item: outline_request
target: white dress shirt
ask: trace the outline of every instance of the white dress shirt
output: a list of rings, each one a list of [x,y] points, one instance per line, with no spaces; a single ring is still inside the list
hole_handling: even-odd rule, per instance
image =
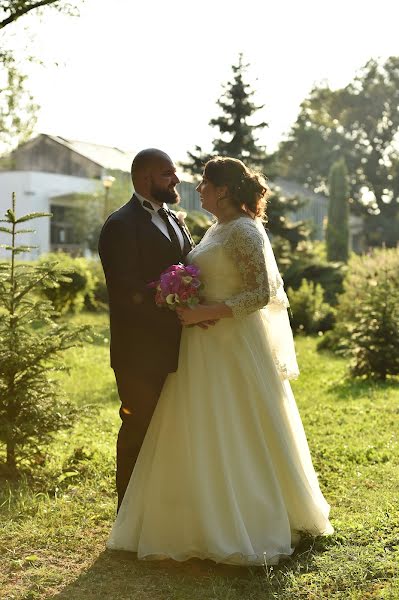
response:
[[[157,212],[161,207],[142,196],[136,192],[134,192],[136,197],[138,198],[143,207],[147,212],[151,214],[151,218],[154,225],[170,240],[170,236],[165,223],[162,219]],[[182,232],[180,228],[173,218],[169,217],[167,218],[176,232],[182,251],[184,247],[184,241]],[[154,208],[151,210],[145,206],[142,205],[144,201],[148,202]],[[162,206],[167,212],[169,209],[165,202]]]

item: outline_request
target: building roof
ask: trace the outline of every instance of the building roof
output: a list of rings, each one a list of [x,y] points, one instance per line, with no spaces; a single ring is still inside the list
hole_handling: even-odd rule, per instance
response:
[[[122,150],[118,148],[74,140],[63,138],[63,137],[44,134],[49,138],[77,153],[83,156],[102,167],[109,170],[117,170],[125,172],[130,172],[133,154]]]

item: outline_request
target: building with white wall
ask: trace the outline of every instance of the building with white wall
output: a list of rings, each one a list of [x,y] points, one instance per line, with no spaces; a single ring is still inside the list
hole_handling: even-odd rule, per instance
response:
[[[52,199],[58,196],[76,193],[90,193],[95,191],[98,186],[97,182],[86,178],[52,173],[28,171],[12,171],[0,172],[0,212],[2,216],[11,205],[12,192],[16,193],[16,210],[17,216],[34,212],[51,212],[57,201]],[[47,218],[39,218],[29,223],[29,228],[35,229],[35,233],[22,234],[18,239],[20,243],[38,246],[27,256],[21,255],[21,258],[27,258],[35,259],[41,254],[49,252],[54,249],[51,243],[51,221]],[[6,235],[0,233],[4,238],[2,243],[7,243]]]
[[[16,193],[16,216],[36,212],[53,213],[53,217],[36,219],[30,223],[37,232],[23,235],[23,244],[37,246],[28,256],[20,255],[22,259],[34,259],[44,253],[60,249],[73,252],[85,250],[69,238],[67,224],[62,221],[62,210],[73,206],[73,194],[91,194],[102,188],[102,179],[112,172],[129,173],[133,156],[121,150],[67,139],[59,137],[41,134],[18,147],[7,159],[5,168],[0,171],[0,212],[1,216],[11,205],[12,192]],[[6,234],[0,234],[0,243],[7,243]],[[22,242],[22,236],[18,239]]]
[[[73,208],[78,194],[105,193],[103,182],[110,174],[118,174],[130,178],[130,169],[134,155],[116,148],[72,140],[45,134],[41,134],[18,147],[7,159],[2,169],[0,162],[0,212],[2,216],[11,204],[12,192],[16,193],[17,215],[38,212],[53,213],[52,219],[42,218],[31,222],[37,233],[24,234],[23,244],[38,246],[27,256],[20,255],[22,259],[35,259],[40,255],[51,251],[62,250],[76,254],[82,253],[85,249],[74,237],[70,225],[64,217],[65,209]],[[198,194],[193,184],[183,181],[178,187],[182,199],[181,206],[188,211],[202,210]],[[7,235],[0,232],[0,243],[7,243]],[[0,250],[0,257],[5,251]]]

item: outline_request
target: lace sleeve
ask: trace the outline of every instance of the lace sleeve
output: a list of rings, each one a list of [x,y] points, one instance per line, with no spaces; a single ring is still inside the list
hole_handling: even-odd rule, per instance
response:
[[[224,303],[232,309],[234,317],[241,317],[251,313],[267,305],[270,296],[267,271],[264,254],[264,238],[254,222],[248,219],[239,219],[230,233],[223,245],[236,266],[241,276],[243,287],[241,292],[226,300]]]

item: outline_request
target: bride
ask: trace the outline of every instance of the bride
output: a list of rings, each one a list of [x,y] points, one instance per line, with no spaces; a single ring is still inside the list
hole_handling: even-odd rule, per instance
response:
[[[287,312],[288,303],[270,244],[262,224],[268,189],[263,179],[238,160],[230,158],[214,158],[206,164],[202,180],[198,187],[203,207],[217,217],[200,244],[188,254],[188,262],[199,266],[204,287],[204,302],[193,309],[179,309],[179,318],[185,326],[216,320],[214,327],[183,327],[178,370],[168,376],[107,544],[108,548],[137,552],[139,559],[171,559],[182,561],[193,557],[240,565],[276,564],[280,557],[290,555],[301,531],[316,536],[334,532],[329,520],[329,507],[320,490],[301,421],[288,379],[299,375]]]

